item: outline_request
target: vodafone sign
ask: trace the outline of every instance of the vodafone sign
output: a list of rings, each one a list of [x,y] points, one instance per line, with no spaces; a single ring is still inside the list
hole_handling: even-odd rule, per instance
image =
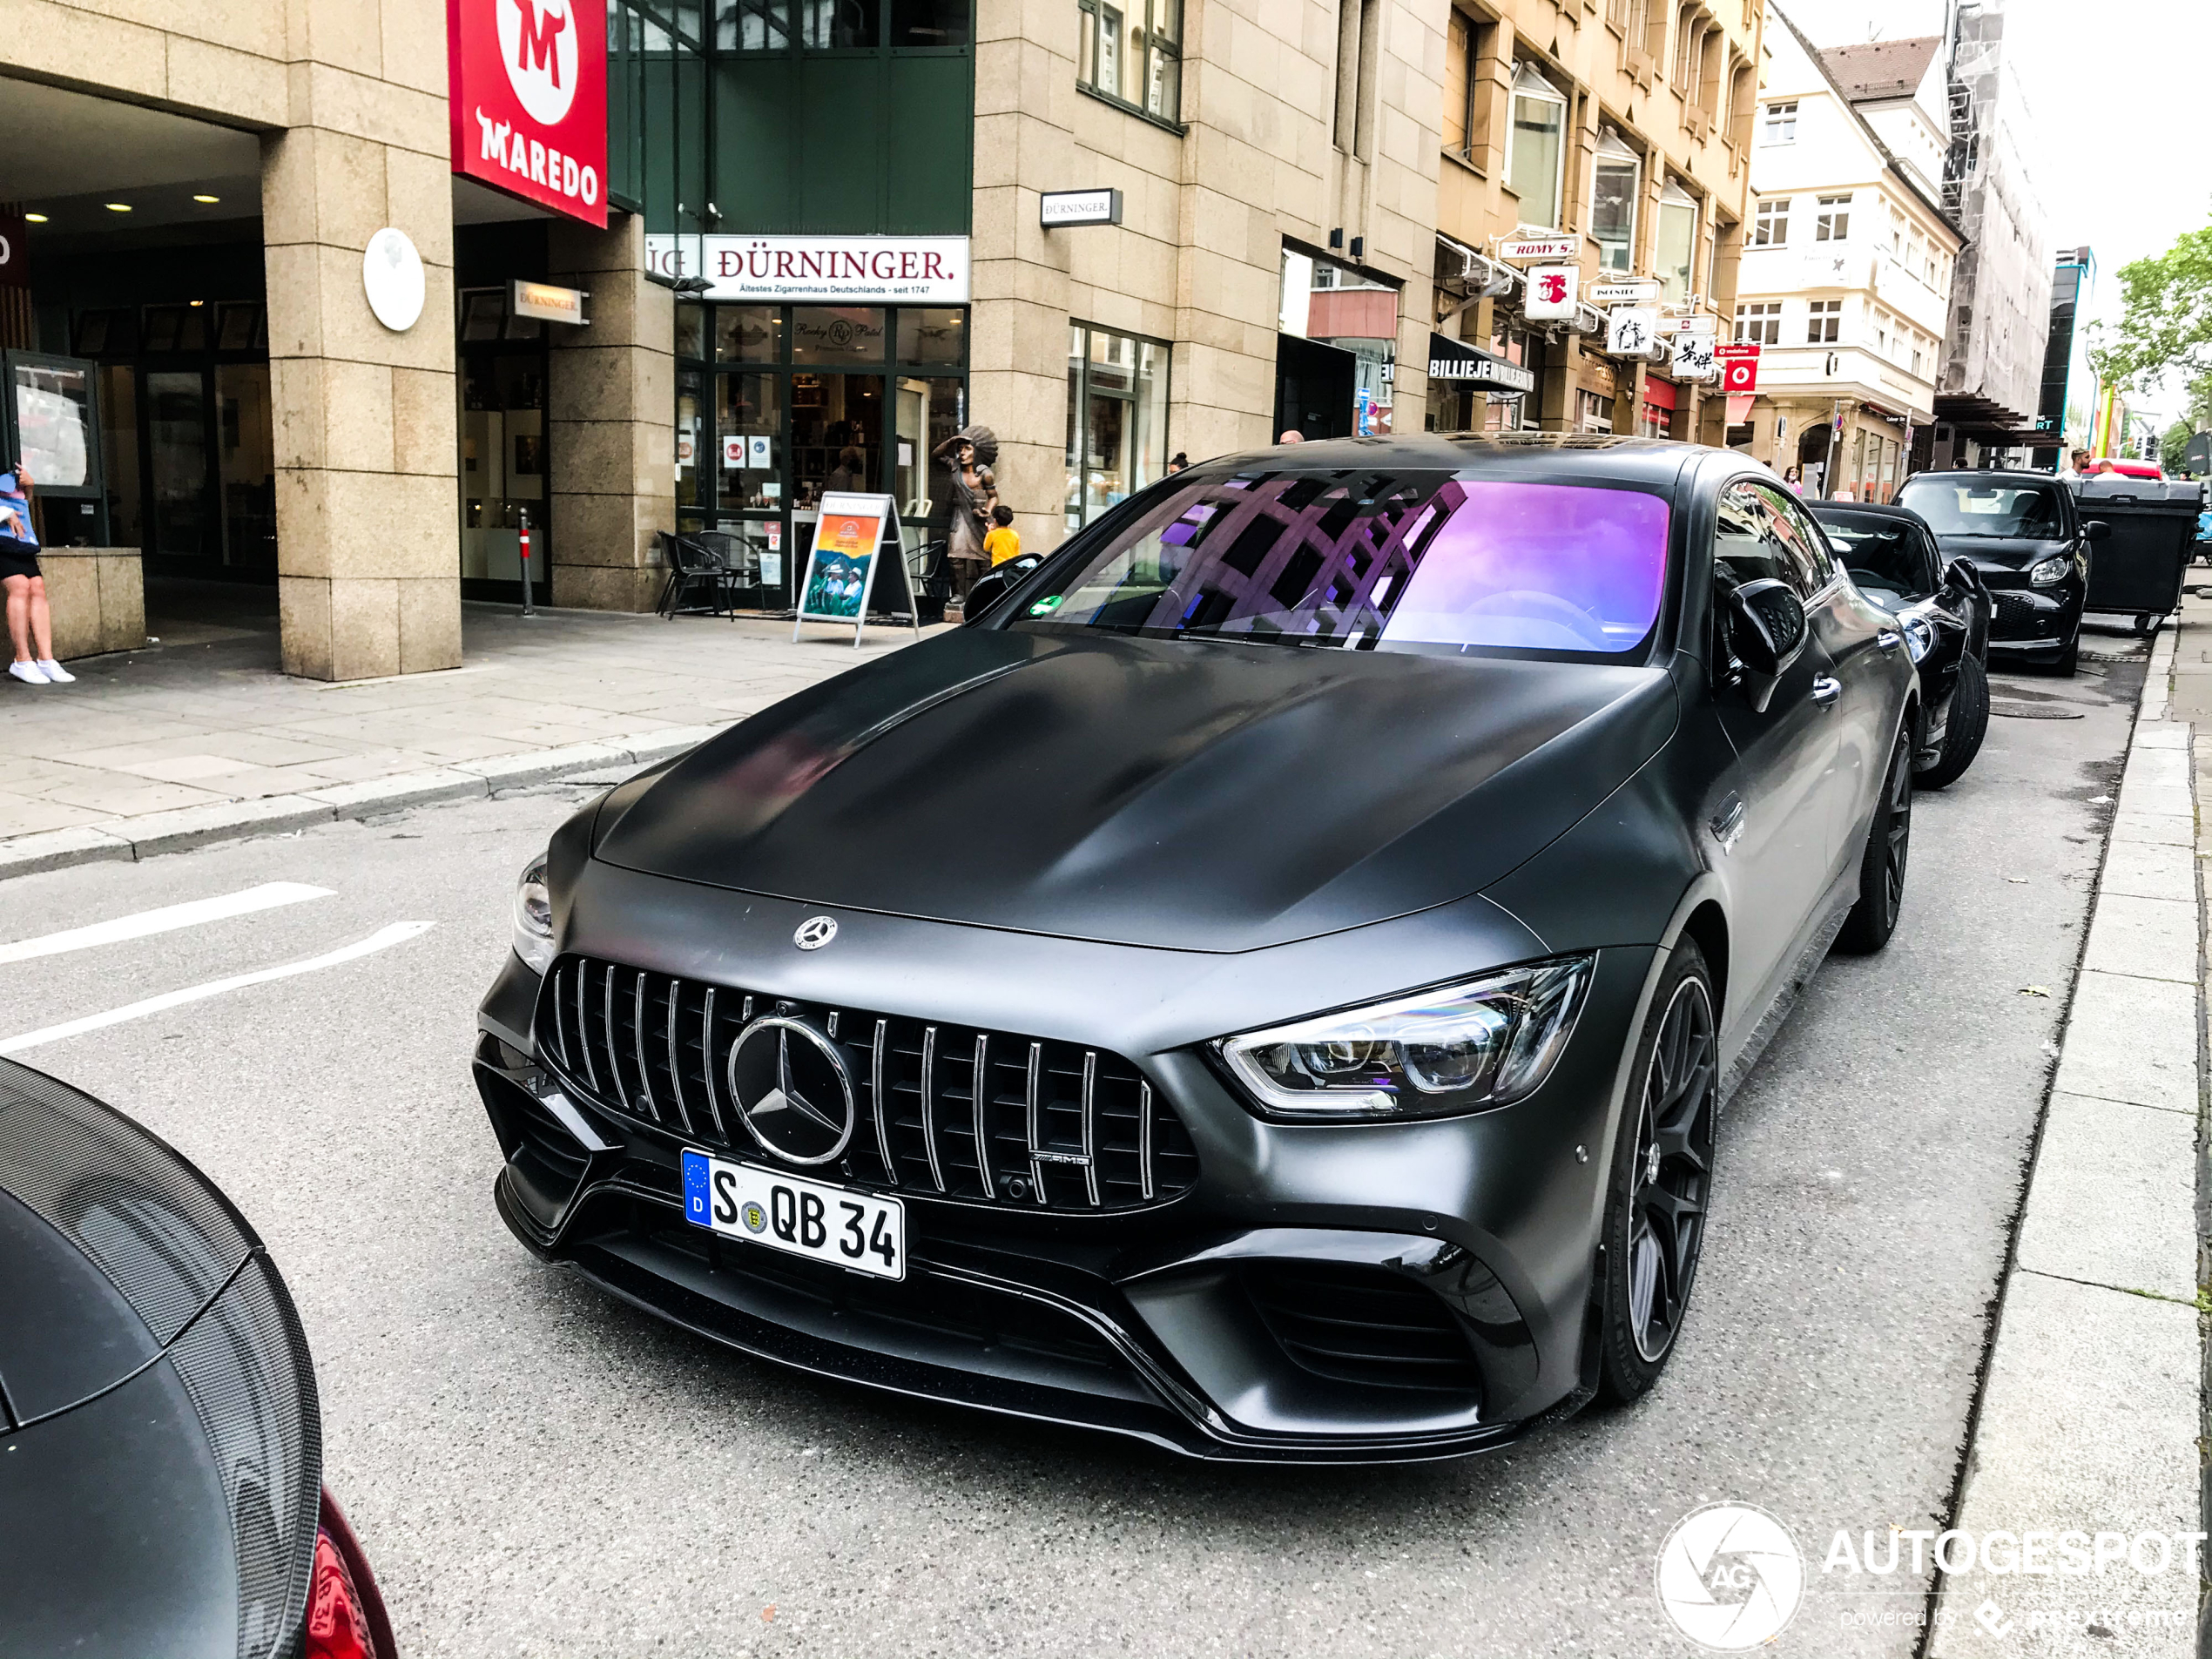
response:
[[[453,171],[588,223],[604,226],[607,157],[605,0],[448,0],[452,162]]]

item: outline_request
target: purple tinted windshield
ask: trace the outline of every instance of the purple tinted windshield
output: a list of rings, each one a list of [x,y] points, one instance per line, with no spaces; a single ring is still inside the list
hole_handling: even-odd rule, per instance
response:
[[[1176,490],[1065,578],[1066,590],[1030,603],[1026,615],[1035,623],[1152,634],[1197,634],[1354,648],[1415,645],[1617,655],[1639,648],[1656,624],[1664,588],[1669,504],[1648,490],[1584,485],[1466,480],[1427,471],[1385,474],[1246,474]]]

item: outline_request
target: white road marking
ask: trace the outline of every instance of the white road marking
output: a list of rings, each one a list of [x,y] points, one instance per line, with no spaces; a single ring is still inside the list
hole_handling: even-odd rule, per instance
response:
[[[0,1041],[0,1055],[15,1053],[251,986],[341,965],[419,936],[435,924],[426,920],[393,923],[367,938],[320,956],[186,988],[107,1011]]]
[[[82,927],[0,946],[0,965],[152,935],[334,894],[331,890],[300,883],[273,882],[225,895],[161,907]]]

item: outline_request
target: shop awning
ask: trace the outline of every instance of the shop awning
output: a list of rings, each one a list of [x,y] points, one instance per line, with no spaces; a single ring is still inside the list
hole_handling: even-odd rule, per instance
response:
[[[1473,382],[1509,392],[1526,394],[1534,388],[1534,375],[1530,370],[1461,341],[1432,333],[1428,374],[1432,380]]]

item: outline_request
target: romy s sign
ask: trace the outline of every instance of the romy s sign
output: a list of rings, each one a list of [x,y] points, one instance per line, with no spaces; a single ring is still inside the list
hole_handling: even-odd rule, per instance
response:
[[[606,0],[448,0],[452,158],[453,171],[597,226],[607,223]]]

